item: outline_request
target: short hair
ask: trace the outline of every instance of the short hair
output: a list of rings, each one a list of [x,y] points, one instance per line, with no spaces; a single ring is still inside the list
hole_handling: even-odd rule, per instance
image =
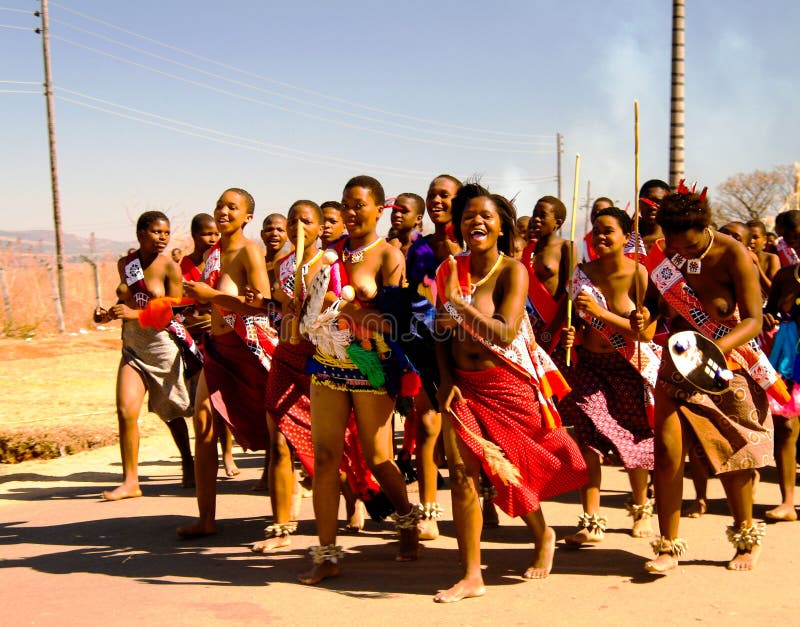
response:
[[[255,202],[251,194],[245,190],[241,188],[227,188],[223,194],[223,195],[228,192],[233,192],[238,194],[244,198],[245,202],[245,206],[247,213],[252,215],[255,210]]]
[[[342,206],[340,202],[332,200],[323,202],[320,206],[320,209],[324,212],[325,209],[331,208],[337,211],[341,212]]]
[[[409,192],[398,194],[397,199],[402,197],[410,199],[414,205],[417,213],[417,215],[423,215],[425,211],[425,201],[422,197],[417,194]]]
[[[136,229],[137,233],[148,229],[150,225],[158,221],[165,221],[169,224],[169,219],[162,211],[147,211],[142,213],[137,220]]]
[[[765,236],[767,233],[767,229],[765,224],[762,220],[754,219],[747,222],[745,225],[751,229],[759,229]]]
[[[460,227],[464,211],[470,200],[483,197],[489,198],[495,206],[501,221],[501,226],[503,234],[498,237],[498,249],[507,255],[512,256],[514,252],[514,243],[517,236],[516,221],[517,217],[515,208],[509,200],[499,194],[493,194],[477,183],[467,183],[461,187],[452,202],[452,214],[454,227],[454,233],[459,244],[463,247],[464,242]]]
[[[204,213],[199,213],[194,216],[191,221],[190,228],[190,232],[192,236],[193,236],[200,232],[206,225],[211,224],[215,224],[215,220],[210,214]]]
[[[567,212],[564,203],[559,199],[550,195],[539,198],[535,204],[542,203],[552,205],[555,219],[560,219],[563,223],[566,219]]]
[[[594,209],[598,203],[602,202],[606,202],[609,203],[610,207],[614,207],[614,201],[611,199],[607,197],[599,197],[594,200],[594,201],[592,205],[592,209]]]
[[[669,184],[662,180],[658,179],[650,179],[643,184],[640,189],[639,194],[640,197],[645,197],[646,193],[651,189],[656,188],[664,189],[668,194],[671,190]]]
[[[617,207],[613,206],[600,209],[595,217],[595,221],[601,217],[605,216],[609,216],[616,219],[623,233],[627,235],[631,233],[632,227],[632,219],[625,211]]]
[[[272,213],[265,217],[262,223],[262,231],[266,227],[267,223],[276,218],[280,219],[286,222],[286,218],[283,214],[277,213]]]
[[[343,193],[355,187],[362,187],[367,189],[372,196],[376,204],[381,206],[385,205],[385,195],[384,188],[378,180],[370,176],[364,175],[360,175],[350,179],[346,184],[344,188]]]
[[[797,230],[800,226],[800,211],[796,210],[788,210],[782,214],[784,217],[782,223],[784,230]]]
[[[677,192],[668,194],[660,203],[660,208],[656,216],[656,223],[667,233],[680,233],[692,229],[702,230],[711,224],[711,211],[707,199],[694,192],[688,193],[681,193]]]
[[[323,219],[323,215],[322,210],[314,201],[301,199],[296,201],[291,205],[287,214],[287,217],[290,217],[298,207],[305,206],[309,207],[313,210],[317,217],[319,222],[322,223]]]
[[[464,184],[457,178],[452,175],[448,174],[440,174],[432,179],[429,185],[429,189],[437,179],[445,179],[451,181],[455,186],[457,191],[461,189]]]

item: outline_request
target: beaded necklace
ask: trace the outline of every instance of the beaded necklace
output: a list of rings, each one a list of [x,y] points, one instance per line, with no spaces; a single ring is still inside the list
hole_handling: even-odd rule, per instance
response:
[[[342,261],[346,263],[349,262],[353,264],[357,264],[363,261],[365,253],[373,248],[383,241],[383,237],[378,237],[375,241],[361,248],[354,250],[350,249],[346,243],[342,250]],[[348,243],[349,245],[349,238]]]

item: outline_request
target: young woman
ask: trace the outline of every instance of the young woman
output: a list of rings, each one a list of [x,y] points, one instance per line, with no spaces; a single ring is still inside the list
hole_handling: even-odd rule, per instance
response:
[[[600,542],[604,536],[606,519],[599,514],[602,459],[609,457],[624,466],[629,475],[633,499],[627,506],[633,520],[632,536],[647,537],[652,535],[652,505],[646,496],[649,473],[653,468],[653,429],[648,419],[652,419],[654,385],[660,363],[661,347],[641,339],[652,340],[655,325],[650,325],[644,338],[631,329],[629,317],[636,310],[635,299],[637,291],[643,296],[647,287],[647,271],[623,254],[631,231],[631,218],[616,206],[597,210],[590,243],[596,259],[576,267],[572,282],[572,298],[581,321],[577,328],[583,341],[578,348],[572,391],[559,406],[564,422],[572,425],[589,471],[589,482],[581,491],[582,510],[577,533],[564,538],[568,546]],[[567,331],[567,346],[571,348],[574,330]],[[641,354],[642,373],[638,371]]]
[[[312,363],[311,404],[314,453],[313,501],[320,545],[312,549],[313,567],[299,578],[302,583],[314,584],[339,574],[339,561],[344,552],[336,543],[340,482],[339,470],[343,452],[346,428],[350,411],[354,412],[360,442],[368,465],[396,510],[395,520],[400,537],[397,561],[416,560],[418,545],[420,508],[409,503],[403,476],[393,459],[391,418],[395,401],[379,383],[379,373],[364,366],[361,358],[372,363],[381,349],[382,334],[389,331],[388,323],[372,305],[383,287],[402,285],[404,262],[402,252],[377,235],[376,226],[385,204],[384,189],[378,181],[368,176],[358,176],[348,182],[343,190],[342,215],[349,235],[338,251],[355,298],[351,302],[338,301],[340,331],[349,331],[347,339],[332,354],[318,344]],[[352,361],[358,355],[362,370]]]
[[[146,391],[149,409],[166,422],[181,454],[184,487],[194,486],[193,462],[185,417],[192,415],[193,396],[177,337],[168,330],[159,331],[139,325],[139,311],[145,307],[151,298],[166,296],[178,297],[182,295],[181,273],[177,264],[164,253],[170,239],[170,224],[166,215],[157,211],[147,211],[138,218],[136,232],[139,247],[118,261],[120,283],[117,289],[118,303],[106,311],[100,307],[95,313],[95,321],[122,319],[122,357],[117,374],[116,399],[124,482],[114,490],[102,492],[104,499],[113,501],[142,495],[138,480],[139,416]]]
[[[733,517],[733,526],[728,528],[728,537],[736,550],[727,567],[733,570],[750,570],[757,564],[765,527],[752,521],[754,469],[772,463],[772,423],[767,401],[767,391],[783,402],[789,401],[786,389],[757,345],[751,342],[762,329],[762,304],[757,272],[748,252],[738,241],[710,229],[711,211],[704,193],[698,194],[680,184],[677,192],[663,198],[656,220],[664,235],[648,252],[647,263],[655,289],[648,298],[650,313],[657,311],[657,296],[672,309],[671,331],[694,330],[711,339],[726,357],[734,375],[728,389],[720,394],[706,394],[692,387],[678,372],[668,351],[664,351],[656,394],[655,417],[655,490],[661,536],[653,544],[657,557],[644,566],[650,572],[662,574],[675,568],[687,545],[678,535],[683,482],[683,466],[688,446],[694,447],[712,475],[720,477]]]
[[[436,602],[453,602],[485,594],[481,570],[480,541],[482,518],[478,502],[479,476],[482,468],[497,493],[495,503],[510,516],[521,516],[531,531],[535,547],[530,564],[521,575],[528,579],[546,578],[551,571],[556,539],[554,530],[546,525],[540,500],[582,487],[586,480],[586,466],[575,443],[560,426],[552,396],[562,396],[568,388],[548,356],[536,345],[525,310],[528,274],[524,266],[509,256],[515,233],[516,211],[506,199],[471,183],[461,188],[453,204],[453,216],[459,239],[470,252],[448,259],[437,271],[439,319],[443,328],[454,329],[449,340],[436,344],[440,375],[439,404],[443,417],[444,439],[449,466],[454,518],[464,576],[452,587],[433,597]]]

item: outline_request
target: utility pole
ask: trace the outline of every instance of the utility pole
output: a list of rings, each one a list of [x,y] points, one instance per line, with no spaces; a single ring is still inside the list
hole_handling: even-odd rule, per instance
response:
[[[585,210],[585,222],[584,233],[588,233],[591,229],[591,222],[590,217],[592,204],[591,191],[591,181],[587,179],[587,188]]]
[[[50,59],[49,32],[48,0],[41,0],[41,9],[38,13],[41,18],[41,30],[44,64],[46,107],[47,111],[52,195],[56,257],[56,270],[59,296],[62,313],[65,307],[65,299],[63,249],[63,239],[58,181],[54,103],[52,87],[52,75]]]
[[[557,197],[561,200],[562,192],[562,165],[563,143],[563,137],[561,133],[557,133],[556,137],[557,149]]]
[[[672,41],[672,66],[670,144],[670,185],[675,188],[681,179],[685,178],[684,151],[684,127],[685,105],[684,91],[685,77],[685,0],[673,0]]]

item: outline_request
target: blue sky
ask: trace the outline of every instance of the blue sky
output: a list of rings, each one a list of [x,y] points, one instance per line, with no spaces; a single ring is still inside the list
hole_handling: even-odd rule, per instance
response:
[[[132,240],[136,215],[147,209],[162,209],[173,217],[174,228],[185,228],[194,212],[209,210],[225,187],[242,186],[255,195],[258,223],[268,212],[285,210],[297,198],[338,199],[348,177],[367,172],[382,181],[389,196],[410,190],[424,195],[430,178],[443,171],[462,177],[479,174],[493,191],[516,197],[519,214],[529,214],[537,197],[555,193],[555,133],[565,135],[563,199],[571,207],[574,154],[582,153],[580,194],[609,195],[624,207],[633,195],[633,99],[641,101],[641,180],[668,176],[671,3],[667,0],[620,1],[370,2],[263,2],[59,0],[50,7],[63,223],[66,232]],[[687,0],[686,175],[712,188],[733,173],[799,161],[800,132],[795,101],[800,93],[795,26],[800,20],[800,5],[793,1],[711,3]],[[2,229],[51,228],[52,222],[44,99],[38,94],[0,93],[0,175],[6,208]],[[38,1],[0,0],[0,82],[0,90],[38,90],[42,77],[41,40],[32,31]]]

